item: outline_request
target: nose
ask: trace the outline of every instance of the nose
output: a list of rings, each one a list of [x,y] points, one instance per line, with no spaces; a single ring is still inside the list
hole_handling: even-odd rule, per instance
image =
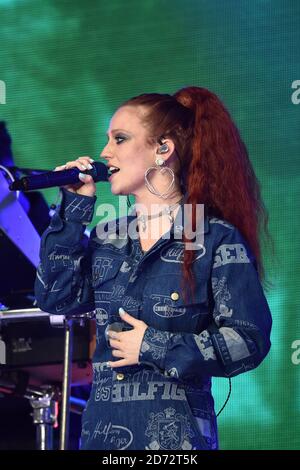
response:
[[[106,152],[104,155],[103,150],[100,154],[100,158],[101,158],[108,161],[111,157],[106,154]]]
[[[112,157],[108,154],[110,153],[108,149],[108,144],[106,144],[100,154],[100,158],[106,159],[106,160],[110,158]]]

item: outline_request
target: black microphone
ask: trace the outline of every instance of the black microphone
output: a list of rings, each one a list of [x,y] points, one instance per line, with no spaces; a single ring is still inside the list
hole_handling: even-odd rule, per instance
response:
[[[58,186],[62,186],[82,182],[79,178],[79,173],[90,175],[93,177],[94,182],[104,181],[108,181],[108,170],[106,164],[99,162],[94,162],[92,165],[92,169],[83,171],[75,167],[70,169],[59,171],[52,171],[36,175],[27,176],[13,182],[9,185],[9,189],[12,191],[20,190],[25,191],[41,189]]]

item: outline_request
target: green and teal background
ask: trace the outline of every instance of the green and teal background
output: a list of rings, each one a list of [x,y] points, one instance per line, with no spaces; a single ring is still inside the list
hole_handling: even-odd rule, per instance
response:
[[[296,0],[108,0],[0,0],[0,79],[6,83],[6,104],[0,104],[0,120],[5,120],[12,137],[16,166],[51,169],[81,155],[98,156],[106,140],[105,133],[110,117],[120,102],[143,92],[171,93],[186,85],[204,86],[218,94],[228,108],[241,132],[262,187],[263,198],[269,212],[271,233],[275,243],[276,257],[265,251],[266,273],[274,286],[266,293],[273,316],[272,349],[266,360],[258,369],[232,379],[232,394],[229,402],[219,418],[220,448],[225,449],[300,449],[300,362],[300,298],[300,207],[300,104],[292,96],[296,91],[291,85],[300,78],[300,2]],[[214,392],[217,411],[227,397],[228,385],[226,379],[214,379]],[[97,185],[99,202],[116,202],[110,192],[109,183]],[[57,190],[50,189],[44,193],[49,204],[57,200]]]

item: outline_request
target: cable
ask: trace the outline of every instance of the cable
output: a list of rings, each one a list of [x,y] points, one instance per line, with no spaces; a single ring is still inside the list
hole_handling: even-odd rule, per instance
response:
[[[11,172],[5,167],[1,165],[0,164],[0,169],[1,169],[7,173],[13,183],[15,180],[15,179]],[[20,191],[16,191],[16,198],[19,199]]]
[[[232,388],[231,382],[231,378],[228,378],[229,382],[229,389],[227,397],[222,407],[219,411],[216,416],[218,417],[225,407],[229,400],[231,394]]]

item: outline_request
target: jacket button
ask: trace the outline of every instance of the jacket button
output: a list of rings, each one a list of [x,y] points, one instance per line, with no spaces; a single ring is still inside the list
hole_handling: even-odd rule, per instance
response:
[[[123,380],[125,376],[124,375],[123,373],[117,373],[116,378],[119,382],[120,381]]]
[[[173,292],[171,295],[171,299],[175,301],[179,299],[179,295],[178,292]]]

